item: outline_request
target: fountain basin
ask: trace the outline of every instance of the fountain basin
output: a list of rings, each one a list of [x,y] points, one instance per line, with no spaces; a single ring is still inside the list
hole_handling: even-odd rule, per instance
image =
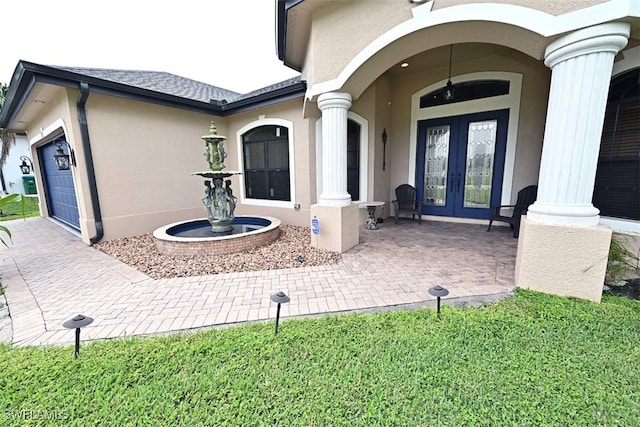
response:
[[[268,244],[279,238],[281,221],[273,217],[257,216],[236,216],[233,221],[233,227],[231,231],[223,233],[215,233],[211,231],[211,225],[206,218],[173,223],[156,229],[153,234],[156,247],[160,253],[172,256],[187,256],[220,255],[244,251]]]

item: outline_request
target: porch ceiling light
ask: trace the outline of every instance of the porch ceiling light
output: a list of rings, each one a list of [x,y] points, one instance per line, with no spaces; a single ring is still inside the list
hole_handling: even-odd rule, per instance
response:
[[[55,142],[57,147],[56,152],[53,156],[58,170],[69,170],[71,166],[75,166],[75,155],[73,150],[70,146],[68,142],[63,139]],[[66,154],[62,146],[63,143],[67,145],[69,149],[69,154]]]
[[[452,56],[453,46],[454,45],[450,45],[449,71],[448,74],[448,81],[445,88],[444,89],[443,93],[443,97],[446,101],[450,101],[454,100],[455,88],[451,81]]]
[[[21,156],[20,159],[22,162],[19,166],[21,171],[23,175],[26,175],[30,173],[33,169],[33,164],[30,158],[26,156]]]

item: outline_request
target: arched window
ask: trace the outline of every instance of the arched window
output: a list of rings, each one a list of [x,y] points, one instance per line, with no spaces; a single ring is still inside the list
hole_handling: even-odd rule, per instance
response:
[[[615,78],[611,83],[605,116],[593,196],[593,203],[600,211],[601,215],[611,217],[640,220],[640,69],[635,69],[627,72]]]
[[[243,135],[242,139],[243,143],[244,178],[246,198],[269,200],[290,201],[291,197],[289,161],[289,146],[288,129],[282,126],[266,125],[255,128]]]

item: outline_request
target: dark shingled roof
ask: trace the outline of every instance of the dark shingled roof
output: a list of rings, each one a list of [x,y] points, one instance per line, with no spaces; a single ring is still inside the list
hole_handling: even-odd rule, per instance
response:
[[[170,95],[207,103],[213,100],[229,103],[267,93],[296,84],[302,81],[300,76],[244,94],[242,94],[194,80],[165,72],[134,70],[127,70],[58,66],[49,66],[49,67],[113,82],[133,87],[141,88]]]

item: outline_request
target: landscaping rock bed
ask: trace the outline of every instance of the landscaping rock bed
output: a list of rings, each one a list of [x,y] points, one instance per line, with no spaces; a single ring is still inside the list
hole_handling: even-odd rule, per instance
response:
[[[225,273],[255,271],[335,264],[341,261],[341,255],[336,252],[315,249],[311,245],[311,235],[308,227],[281,225],[280,237],[270,244],[243,252],[224,255],[217,255],[213,253],[204,253],[198,256],[167,256],[158,252],[151,234],[143,235],[97,243],[93,247],[156,279]]]

